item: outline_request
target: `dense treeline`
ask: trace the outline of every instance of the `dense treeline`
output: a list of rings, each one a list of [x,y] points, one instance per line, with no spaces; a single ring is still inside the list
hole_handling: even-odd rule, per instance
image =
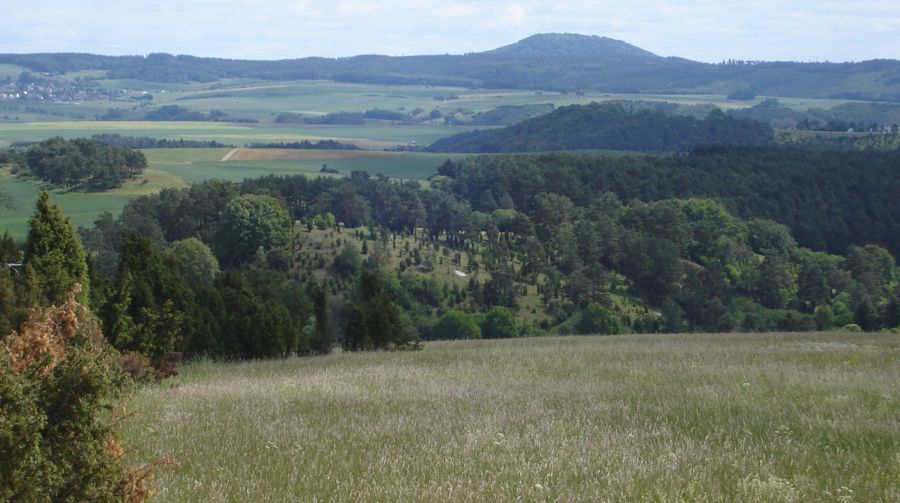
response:
[[[573,105],[560,108],[548,114],[530,119],[506,128],[463,133],[435,141],[427,150],[435,152],[520,152],[604,149],[655,152],[675,151],[699,145],[723,144],[746,146],[763,146],[773,144],[773,131],[768,125],[755,121],[734,119],[717,110],[700,120],[687,116],[668,116],[661,112],[650,110],[630,111],[618,103],[592,103],[587,105]]]
[[[445,163],[438,173],[450,177],[447,188],[459,197],[472,201],[475,209],[492,212],[494,206],[524,211],[530,208],[537,193],[550,192],[566,196],[579,206],[587,205],[596,194],[609,191],[625,202],[636,199],[647,201],[692,197],[711,197],[722,201],[729,210],[741,218],[767,218],[787,225],[802,246],[843,254],[851,244],[877,243],[896,255],[900,254],[900,198],[900,156],[884,152],[848,152],[789,150],[769,148],[716,147],[696,149],[689,155],[663,156],[629,156],[621,157],[556,154],[505,156],[487,156]]]
[[[330,113],[320,116],[303,117],[303,122],[309,124],[340,125],[361,125],[365,124],[365,115],[361,112],[346,112],[343,111]]]
[[[40,72],[64,73],[76,70],[106,70],[109,79],[134,79],[161,82],[213,81],[225,78],[258,78],[274,80],[320,79],[379,84],[425,84],[510,89],[543,89],[573,92],[588,89],[610,92],[637,93],[684,92],[707,93],[712,89],[728,93],[743,90],[757,95],[855,99],[882,101],[899,101],[895,78],[900,62],[889,60],[875,60],[856,63],[732,62],[725,64],[706,64],[679,58],[664,58],[617,40],[579,35],[541,34],[495,50],[461,55],[394,57],[371,55],[335,59],[318,58],[272,61],[233,60],[164,54],[113,57],[82,54],[0,54],[0,63],[19,65]]]
[[[900,151],[900,134],[893,132],[886,132],[851,134],[840,134],[816,132],[781,131],[777,137],[778,143],[789,147],[819,150],[842,151],[850,150],[873,151]]]
[[[147,160],[141,151],[118,147],[105,147],[98,141],[86,139],[67,140],[59,136],[31,146],[22,156],[26,167],[35,177],[58,186],[68,188],[85,188],[91,190],[105,190],[120,186],[124,181],[137,176],[147,167]]]
[[[358,146],[329,139],[316,141],[304,140],[297,142],[258,143],[252,143],[247,146],[250,148],[265,148],[288,149],[334,150],[361,150]]]
[[[208,113],[205,113],[177,105],[166,105],[146,113],[144,119],[150,121],[211,121],[216,122],[231,121],[231,119],[227,118],[227,114],[219,110],[213,110]]]
[[[550,113],[555,109],[554,105],[550,103],[544,104],[518,105],[505,105],[499,106],[485,112],[477,114],[473,119],[472,124],[477,125],[488,125],[509,126],[534,117]]]
[[[149,137],[143,137],[125,136],[118,134],[105,133],[92,135],[91,139],[106,147],[118,147],[134,149],[161,148],[217,148],[234,147],[234,145],[221,143],[214,140],[160,139]]]

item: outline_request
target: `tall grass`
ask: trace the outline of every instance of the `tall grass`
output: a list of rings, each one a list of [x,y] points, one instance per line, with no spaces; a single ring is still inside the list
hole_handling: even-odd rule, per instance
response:
[[[138,390],[130,404],[141,412],[125,432],[141,461],[174,455],[181,466],[159,474],[159,501],[899,501],[900,493],[900,339],[896,335],[775,334],[593,337],[430,343],[419,353],[337,354],[321,358],[230,364],[202,362],[186,366],[181,376],[161,385]]]

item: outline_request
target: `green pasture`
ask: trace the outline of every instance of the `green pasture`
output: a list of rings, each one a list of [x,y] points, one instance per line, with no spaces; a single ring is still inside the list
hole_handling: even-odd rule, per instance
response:
[[[10,64],[0,64],[0,79],[13,78],[17,78],[25,69],[19,66]]]
[[[340,159],[314,158],[298,160],[271,160],[194,162],[190,164],[171,164],[161,163],[157,168],[180,177],[189,182],[195,182],[214,178],[236,181],[272,174],[279,175],[289,175],[302,174],[320,176],[323,164],[339,172],[335,175],[323,173],[327,176],[341,176],[348,175],[353,171],[365,171],[372,175],[382,174],[393,179],[425,180],[436,172],[436,168],[447,159],[458,155],[419,153],[401,153],[394,157],[365,157]]]
[[[115,215],[120,213],[125,204],[135,196],[125,191],[116,191],[101,193],[67,192],[51,189],[51,201],[60,206],[65,215],[77,226],[91,227],[100,214],[107,211]],[[18,239],[23,239],[27,236],[28,221],[32,216],[42,184],[35,181],[15,177],[9,174],[9,168],[1,168],[0,173],[0,189],[11,197],[14,204],[13,208],[0,208],[0,232],[7,230]]]
[[[421,352],[336,353],[325,357],[237,363],[196,362],[185,366],[178,377],[136,390],[127,406],[138,415],[125,422],[124,438],[132,465],[169,457],[178,464],[156,471],[157,501],[509,501],[624,502],[641,501],[702,502],[894,502],[900,500],[900,336],[884,334],[817,333],[811,334],[636,335],[605,337],[552,337],[514,340],[429,342]]]

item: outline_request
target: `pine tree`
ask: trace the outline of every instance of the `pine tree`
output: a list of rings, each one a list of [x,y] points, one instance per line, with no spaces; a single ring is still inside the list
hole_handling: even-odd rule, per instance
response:
[[[884,326],[887,328],[891,328],[900,327],[900,295],[895,294],[890,297],[885,308],[884,317]]]
[[[327,312],[327,294],[324,288],[316,284],[313,290],[315,318],[315,339],[312,344],[312,350],[317,353],[322,354],[328,354],[332,351],[333,337],[329,326]]]
[[[47,191],[41,191],[34,215],[31,219],[25,254],[25,263],[32,268],[36,278],[36,286],[40,302],[47,304],[62,304],[75,283],[79,283],[82,287],[77,300],[83,303],[88,299],[88,270],[82,245],[72,225],[55,204],[50,203]]]
[[[392,344],[396,345],[402,342],[403,330],[399,310],[394,302],[390,300],[384,289],[384,284],[377,272],[363,270],[360,274],[355,302],[350,306],[344,325],[344,349],[349,351],[388,349]]]

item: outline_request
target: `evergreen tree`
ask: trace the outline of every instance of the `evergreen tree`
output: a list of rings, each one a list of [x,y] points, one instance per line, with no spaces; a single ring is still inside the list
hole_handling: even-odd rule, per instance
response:
[[[333,336],[329,325],[327,311],[327,292],[320,285],[316,285],[313,289],[313,293],[315,320],[315,337],[311,344],[311,349],[318,354],[329,354],[332,350],[333,342]]]
[[[889,299],[884,311],[883,322],[884,327],[889,328],[893,328],[900,327],[900,295],[894,293]]]
[[[174,264],[168,264],[153,247],[149,239],[129,232],[123,238],[120,263],[114,291],[98,311],[103,324],[104,333],[113,346],[120,350],[136,351],[147,357],[157,371],[168,365],[173,358],[177,358],[176,347],[178,341],[190,340],[193,327],[189,314],[195,312],[193,293],[182,276],[176,274]]]
[[[41,191],[34,214],[30,222],[25,254],[25,261],[33,270],[36,282],[35,287],[41,303],[46,304],[62,304],[75,283],[83,285],[81,291],[78,295],[79,302],[85,302],[88,297],[88,270],[82,245],[72,225],[55,204],[50,203],[47,191]]]
[[[879,327],[879,317],[876,308],[874,307],[869,299],[863,299],[858,305],[854,313],[854,322],[860,326],[865,331],[876,331]]]
[[[344,327],[344,349],[349,351],[386,349],[406,342],[400,316],[400,312],[396,304],[390,299],[385,291],[384,282],[377,271],[363,270],[360,274],[356,294],[356,301],[350,306]]]

